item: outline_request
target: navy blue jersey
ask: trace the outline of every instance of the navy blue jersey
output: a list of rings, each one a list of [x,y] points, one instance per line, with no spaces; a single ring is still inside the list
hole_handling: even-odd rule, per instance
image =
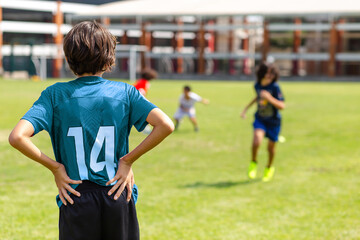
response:
[[[34,127],[34,135],[42,130],[46,130],[50,135],[56,161],[63,164],[70,178],[74,180],[89,180],[103,186],[114,177],[118,167],[118,160],[129,152],[129,143],[128,136],[133,125],[138,131],[142,131],[147,124],[146,119],[150,111],[156,107],[142,96],[134,87],[126,83],[110,81],[96,76],[78,78],[69,82],[57,83],[44,90],[39,98],[22,119],[29,121]]]
[[[280,88],[278,84],[276,82],[270,84],[266,86],[261,86],[260,82],[255,84],[255,89],[257,96],[257,107],[258,105],[257,111],[255,114],[256,118],[262,121],[270,124],[279,125],[281,121],[281,116],[279,110],[272,105],[266,100],[260,97],[260,94],[261,90],[265,90],[269,92],[273,97],[279,100],[284,101],[284,98]]]

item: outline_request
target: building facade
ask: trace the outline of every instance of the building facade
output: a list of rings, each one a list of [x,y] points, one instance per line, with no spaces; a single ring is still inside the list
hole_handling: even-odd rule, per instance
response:
[[[259,62],[267,60],[275,61],[279,68],[282,76],[325,76],[329,77],[340,76],[356,76],[360,74],[360,18],[355,14],[337,14],[336,17],[322,14],[293,14],[271,15],[211,15],[163,15],[151,16],[128,12],[124,14],[96,13],[97,9],[112,1],[93,0],[89,1],[50,1],[2,0],[1,5],[1,46],[2,60],[1,65],[5,73],[11,73],[25,69],[29,76],[60,77],[69,76],[69,71],[64,60],[61,48],[63,37],[74,23],[85,20],[97,20],[107,26],[118,39],[119,43],[117,51],[117,66],[111,76],[126,77],[139,71],[146,66],[156,69],[163,78],[178,78],[182,76],[199,77],[199,76],[224,78],[248,78],[253,75]]]

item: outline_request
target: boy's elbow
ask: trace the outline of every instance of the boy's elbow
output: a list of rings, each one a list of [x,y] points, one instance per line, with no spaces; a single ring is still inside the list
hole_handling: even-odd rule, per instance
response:
[[[164,129],[168,132],[166,133],[170,134],[174,131],[175,127],[172,121],[170,120],[171,121],[166,121],[164,124]]]
[[[159,126],[161,126],[162,131],[167,135],[169,135],[173,132],[175,128],[173,123],[170,118],[166,118],[168,119],[163,119],[163,120]]]
[[[18,134],[14,132],[12,132],[9,136],[8,138],[9,144],[15,148],[16,148],[21,140],[21,136]]]
[[[157,123],[159,124],[151,125],[155,128],[158,129],[159,133],[161,132],[161,134],[165,137],[169,135],[173,132],[175,128],[174,125],[171,120],[169,121],[164,121]]]

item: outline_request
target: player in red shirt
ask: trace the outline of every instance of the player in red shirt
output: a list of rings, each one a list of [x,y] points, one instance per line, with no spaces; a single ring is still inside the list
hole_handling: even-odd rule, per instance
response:
[[[154,70],[149,68],[145,68],[141,73],[141,77],[134,85],[135,88],[144,96],[146,96],[147,92],[150,87],[150,81],[155,78],[157,78],[157,72]]]
[[[145,98],[150,87],[150,81],[155,78],[157,78],[157,72],[154,70],[150,68],[146,68],[142,70],[141,74],[141,78],[137,80],[137,81],[134,85],[135,89],[136,88]],[[152,132],[152,128],[148,125],[147,125],[142,132],[143,133],[147,135],[151,133]]]

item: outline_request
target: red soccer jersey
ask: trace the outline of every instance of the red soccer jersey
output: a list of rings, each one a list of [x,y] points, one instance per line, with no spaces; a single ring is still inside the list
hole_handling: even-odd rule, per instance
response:
[[[146,95],[148,90],[150,87],[150,82],[148,80],[144,79],[140,79],[135,83],[134,87],[144,96]]]

